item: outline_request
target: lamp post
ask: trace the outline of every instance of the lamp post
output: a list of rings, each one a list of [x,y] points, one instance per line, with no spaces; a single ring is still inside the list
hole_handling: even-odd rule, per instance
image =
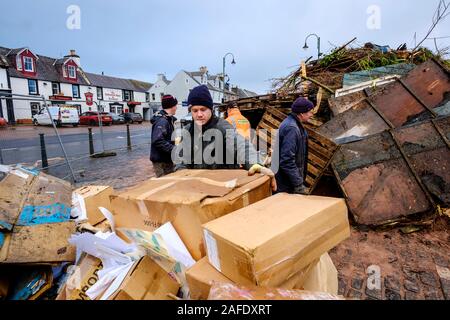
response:
[[[309,48],[307,44],[309,37],[314,36],[317,38],[317,44],[318,56],[318,60],[321,58],[319,57],[323,54],[320,51],[321,41],[320,37],[316,34],[311,34],[307,36],[305,40],[305,44],[303,48],[305,50]]]
[[[226,58],[229,54],[230,55],[232,56],[232,60],[231,64],[234,65],[236,64],[234,56],[232,53],[227,53],[223,58],[223,96],[222,101],[224,104],[225,100],[225,66]]]

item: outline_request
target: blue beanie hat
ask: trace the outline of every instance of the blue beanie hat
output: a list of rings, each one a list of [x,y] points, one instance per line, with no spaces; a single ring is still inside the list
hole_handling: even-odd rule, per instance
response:
[[[195,106],[197,105],[204,106],[212,110],[213,108],[213,100],[211,96],[210,92],[207,86],[205,85],[201,85],[192,89],[188,97],[188,105],[191,106]]]
[[[305,98],[301,97],[300,97],[293,103],[292,108],[292,112],[296,114],[306,113],[313,109],[314,109],[314,107],[313,103]]]

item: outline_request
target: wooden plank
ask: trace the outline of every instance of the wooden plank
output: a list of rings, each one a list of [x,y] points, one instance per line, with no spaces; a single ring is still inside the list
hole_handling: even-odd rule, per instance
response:
[[[314,179],[310,176],[308,174],[305,180],[305,181],[310,187],[314,185],[315,183],[315,179]]]
[[[313,140],[310,140],[308,141],[309,149],[315,152],[320,156],[324,157],[325,158],[331,158],[333,154],[333,152],[328,150],[314,142]]]
[[[316,167],[321,167],[319,168],[323,169],[327,166],[328,162],[328,157],[326,160],[321,158],[310,152],[308,154],[308,160],[312,162]]]
[[[267,121],[268,122],[269,122],[274,125],[277,130],[280,126],[281,122],[273,117],[271,115],[266,112],[263,116],[263,119]]]
[[[316,177],[317,177],[321,174],[321,170],[320,170],[316,168],[310,163],[308,161],[307,169],[308,173],[312,174]]]
[[[262,119],[258,126],[269,131],[273,130],[277,130],[278,128],[274,126],[274,125],[267,121],[264,120],[266,119]]]
[[[274,115],[275,116],[282,120],[282,121],[287,118],[287,114],[286,114],[282,112],[276,108],[268,108],[268,111]]]

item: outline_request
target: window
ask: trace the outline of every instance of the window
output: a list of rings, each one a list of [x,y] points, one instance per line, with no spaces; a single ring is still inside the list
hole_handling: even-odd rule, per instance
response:
[[[103,100],[103,88],[99,87],[97,87],[97,99],[99,100]]]
[[[186,83],[189,83],[189,80],[187,79],[185,79]]]
[[[30,57],[24,57],[24,70],[30,72],[34,72],[33,59]]]
[[[60,88],[60,84],[55,82],[52,82],[52,93],[53,95],[57,95],[61,92]]]
[[[80,98],[80,90],[79,85],[72,85],[72,94],[73,98]]]
[[[152,93],[152,100],[155,101],[156,100],[155,93]]]
[[[76,78],[76,67],[71,65],[68,66],[68,70],[69,78],[77,79]]]
[[[123,101],[132,101],[133,99],[133,91],[129,90],[123,90]]]
[[[160,93],[160,95],[161,101],[164,95],[164,93]]]
[[[21,56],[17,55],[16,60],[17,70],[22,71],[22,60]]]
[[[146,101],[147,102],[151,101],[150,100],[149,93],[145,93]]]
[[[32,117],[37,114],[39,113],[40,109],[40,103],[38,103],[32,102],[31,104],[30,102],[31,111],[31,115]]]
[[[38,81],[34,80],[29,79],[28,82],[28,87],[30,96],[31,95],[37,95],[38,93],[38,89],[37,82]]]

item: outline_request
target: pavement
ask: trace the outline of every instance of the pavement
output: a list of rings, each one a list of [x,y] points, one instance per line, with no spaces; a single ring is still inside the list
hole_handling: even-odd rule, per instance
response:
[[[52,126],[18,126],[0,130],[0,158],[4,164],[27,163],[34,163],[41,160],[40,134],[44,134],[47,157],[50,159],[55,158],[57,159],[65,157],[58,138]],[[64,146],[67,156],[71,158],[77,158],[84,155],[85,156],[89,154],[88,126],[80,126],[76,128],[70,127],[63,127],[57,129]],[[127,147],[127,132],[126,125],[113,125],[115,126],[103,127],[103,135],[99,127],[92,127],[94,147],[95,152],[123,148]],[[150,142],[151,127],[149,123],[137,124],[130,125],[131,144],[135,145],[141,145]]]

